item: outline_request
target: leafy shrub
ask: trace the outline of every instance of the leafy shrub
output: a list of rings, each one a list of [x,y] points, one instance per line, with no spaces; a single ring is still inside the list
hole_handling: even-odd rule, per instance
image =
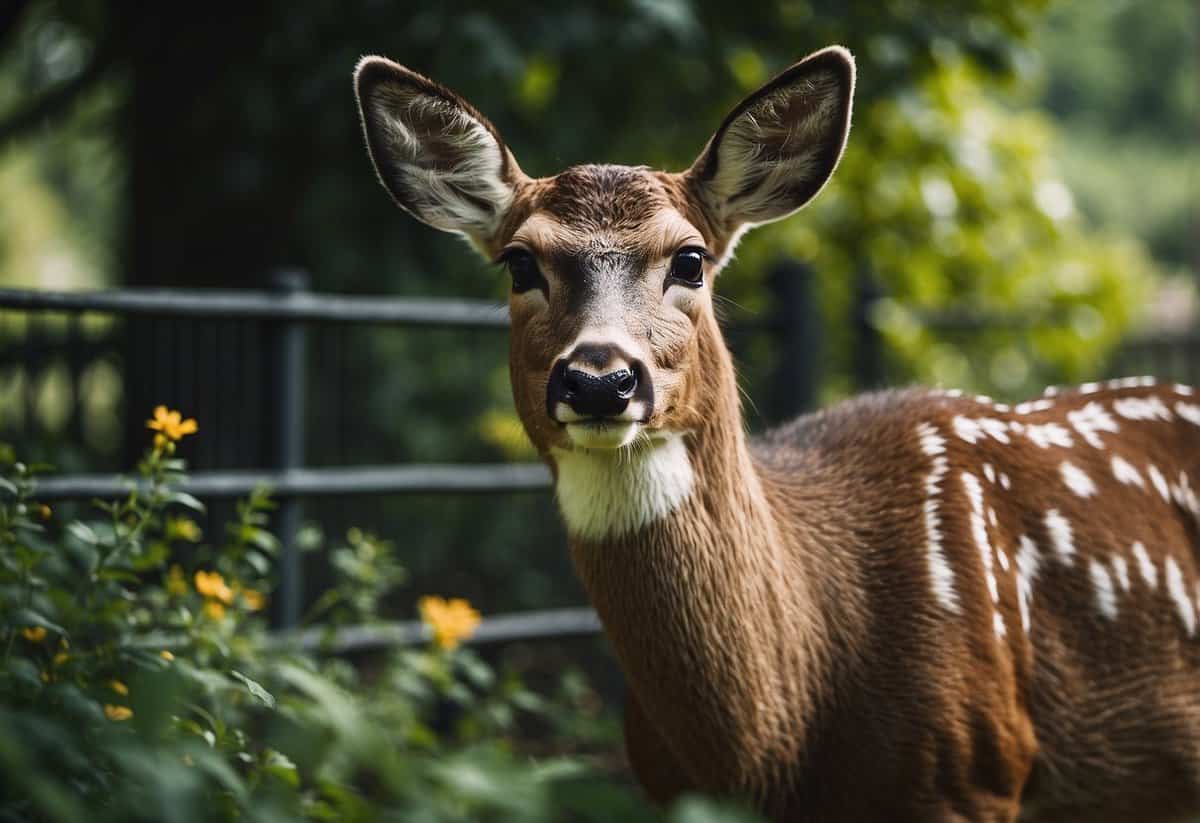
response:
[[[460,642],[480,619],[466,602],[426,598],[421,605],[433,641],[425,647],[392,650],[367,676],[344,660],[304,651],[294,636],[271,634],[263,617],[277,542],[267,529],[270,497],[258,491],[240,504],[220,541],[206,543],[188,512],[203,509],[200,502],[177,489],[186,467],[175,455],[175,442],[195,431],[195,423],[161,407],[148,425],[157,432],[124,499],[98,505],[99,517],[57,525],[50,509],[35,502],[37,469],[16,461],[10,449],[0,451],[0,765],[0,818],[8,820],[96,821],[309,820],[441,820],[660,819],[632,789],[570,757],[533,760],[515,742],[518,723],[532,717],[552,727],[571,705],[530,691],[512,674],[500,674]],[[333,555],[336,584],[313,608],[312,618],[345,623],[374,620],[378,605],[404,578],[391,544],[354,529]],[[689,797],[670,814],[674,821],[746,820],[735,810]]]

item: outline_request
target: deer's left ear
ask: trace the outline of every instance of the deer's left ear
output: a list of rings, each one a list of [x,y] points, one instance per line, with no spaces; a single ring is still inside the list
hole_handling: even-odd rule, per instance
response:
[[[806,57],[745,99],[729,114],[685,176],[716,229],[732,237],[741,226],[765,223],[785,217],[805,205],[820,191],[838,165],[849,132],[856,64],[848,50],[834,45]]]

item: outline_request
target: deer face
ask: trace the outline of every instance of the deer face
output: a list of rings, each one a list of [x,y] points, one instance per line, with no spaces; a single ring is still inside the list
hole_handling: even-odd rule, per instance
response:
[[[676,175],[624,166],[578,166],[546,179],[526,177],[493,126],[462,98],[425,78],[382,58],[364,58],[356,73],[356,86],[369,152],[382,182],[400,206],[430,226],[464,235],[485,255],[506,265],[512,277],[510,367],[515,403],[527,432],[543,455],[560,450],[613,451],[675,437],[697,427],[705,409],[706,378],[701,350],[720,343],[712,305],[712,285],[741,233],[748,227],[784,217],[810,201],[836,168],[849,127],[854,71],[849,52],[835,47],[816,53],[783,73],[733,109],[690,169]]]

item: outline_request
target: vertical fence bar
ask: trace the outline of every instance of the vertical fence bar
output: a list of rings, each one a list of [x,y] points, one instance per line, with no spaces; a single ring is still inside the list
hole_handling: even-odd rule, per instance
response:
[[[274,457],[276,468],[285,471],[302,468],[304,459],[305,381],[305,328],[303,320],[283,319],[273,325],[272,382]],[[280,497],[277,515],[277,532],[280,540],[279,577],[274,616],[277,625],[285,629],[297,626],[300,621],[304,588],[301,561],[297,539],[301,518],[301,503],[295,497]],[[307,290],[309,282],[307,273],[296,270],[282,270],[273,274],[271,284],[280,295],[281,300],[286,301]]]
[[[821,373],[820,369],[822,340],[821,315],[815,297],[813,272],[810,266],[800,261],[788,260],[776,264],[771,270],[768,281],[775,298],[773,326],[778,348],[778,361],[770,382],[771,412],[777,423],[817,407]]]
[[[861,266],[856,274],[853,313],[853,321],[856,334],[854,357],[854,375],[859,390],[880,388],[886,380],[882,338],[872,316],[875,304],[883,295],[869,269]]]

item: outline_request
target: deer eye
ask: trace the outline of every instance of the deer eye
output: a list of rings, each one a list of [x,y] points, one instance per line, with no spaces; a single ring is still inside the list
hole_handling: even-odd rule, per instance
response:
[[[535,288],[542,287],[545,282],[533,254],[523,248],[512,248],[505,252],[502,258],[502,262],[507,268],[512,278],[512,288],[514,292],[519,293]]]
[[[677,252],[672,259],[669,276],[671,279],[689,286],[697,287],[703,284],[703,266],[705,254],[702,250],[694,248],[684,248]]]

